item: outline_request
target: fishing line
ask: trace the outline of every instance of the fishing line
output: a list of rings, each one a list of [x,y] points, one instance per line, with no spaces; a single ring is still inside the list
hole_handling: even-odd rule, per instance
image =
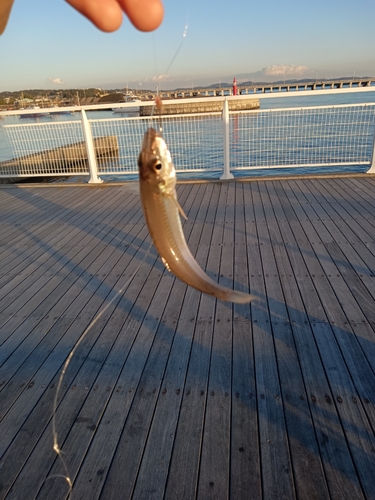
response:
[[[189,27],[188,22],[186,22],[182,36],[182,40],[181,40],[179,45],[170,63],[165,72],[165,74],[168,74],[168,72],[173,64],[182,47],[185,40],[187,36],[188,29]]]
[[[146,259],[153,243],[151,241],[147,250],[142,259],[132,274],[126,282],[117,292],[114,296],[100,311],[93,319],[86,328],[69,354],[65,362],[59,378],[55,393],[53,404],[52,426],[53,442],[53,449],[58,456],[63,466],[65,472],[65,476],[62,474],[55,474],[47,477],[42,484],[48,480],[59,477],[65,479],[69,485],[68,499],[71,497],[73,484],[71,480],[66,462],[62,456],[62,452],[58,442],[58,437],[56,421],[56,417],[59,397],[64,376],[75,353],[85,338],[87,334],[101,317],[121,294],[122,295],[133,279]]]
[[[182,48],[188,32],[189,26],[189,20],[190,2],[188,8],[186,15],[186,22],[185,22],[181,40],[167,68],[163,74],[167,75],[176,59]],[[160,97],[160,90],[158,86],[156,86],[156,98],[154,103],[151,109],[150,118],[151,123],[154,115],[155,106],[158,110],[159,126],[159,131],[162,135],[162,121],[161,117],[162,113],[162,101]],[[156,50],[156,43],[155,34],[154,32],[153,41],[153,52],[155,72],[156,76],[158,73],[157,59]]]
[[[42,483],[54,478],[62,478],[66,480],[69,488],[68,495],[68,499],[72,498],[73,482],[69,474],[68,467],[62,455],[62,451],[59,444],[58,437],[56,418],[59,397],[64,377],[66,372],[75,353],[85,338],[87,334],[118,297],[122,295],[144,262],[148,255],[152,245],[152,240],[143,258],[135,270],[125,284],[117,292],[111,300],[100,311],[93,319],[86,328],[69,354],[63,366],[57,385],[53,403],[52,427],[53,441],[53,449],[58,456],[62,464],[65,474],[54,474],[46,478]],[[168,74],[171,68],[182,48],[189,28],[188,21],[188,11],[181,40],[164,74]],[[151,110],[149,121],[151,122],[154,118],[154,111],[156,107],[158,111],[159,130],[162,134],[162,102],[159,93],[158,87],[156,98]],[[156,60],[157,62],[155,37],[154,36],[153,51],[155,70],[157,69]]]

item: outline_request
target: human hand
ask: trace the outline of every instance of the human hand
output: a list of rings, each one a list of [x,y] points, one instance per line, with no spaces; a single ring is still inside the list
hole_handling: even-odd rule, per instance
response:
[[[13,0],[0,0],[0,35],[2,34],[5,29],[10,13],[13,4]]]
[[[138,30],[147,32],[155,30],[162,22],[164,12],[161,0],[66,0],[69,4],[92,22],[99,29],[106,32],[111,32],[116,30],[121,26],[123,11],[131,22]]]

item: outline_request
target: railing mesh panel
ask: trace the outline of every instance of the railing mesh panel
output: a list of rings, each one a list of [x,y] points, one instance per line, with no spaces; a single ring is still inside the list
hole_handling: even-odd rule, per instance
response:
[[[334,166],[370,164],[374,140],[375,118],[375,103],[362,104],[263,110],[230,113],[229,127],[230,141],[230,170],[284,167]],[[83,130],[80,114],[76,113],[77,119],[69,121],[3,125],[13,153],[13,159],[0,162],[0,177],[24,176],[89,175],[89,169]],[[222,171],[224,164],[224,129],[221,113],[163,116],[161,123],[164,137],[172,155],[177,171],[191,172]],[[91,128],[99,175],[111,175],[134,174],[138,170],[137,161],[144,134],[148,127],[160,128],[159,117],[138,117],[130,116],[89,120]]]
[[[231,169],[235,169],[288,167],[360,164],[370,163],[374,137],[375,115],[375,104],[369,105],[361,105],[302,108],[251,112],[244,112],[237,114],[232,114],[230,118],[230,132],[231,136],[230,161]]]

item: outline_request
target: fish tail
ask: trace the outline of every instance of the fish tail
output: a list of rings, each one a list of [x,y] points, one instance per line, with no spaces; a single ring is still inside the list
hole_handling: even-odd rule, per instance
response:
[[[223,297],[217,297],[221,299],[221,300],[236,303],[243,304],[248,303],[252,301],[257,299],[258,298],[254,295],[249,294],[242,292],[234,290],[229,290],[225,292],[225,296],[223,293]]]

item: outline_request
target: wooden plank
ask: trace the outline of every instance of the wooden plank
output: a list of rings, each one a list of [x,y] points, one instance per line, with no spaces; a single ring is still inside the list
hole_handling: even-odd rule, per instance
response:
[[[349,232],[351,241],[354,243],[369,245],[374,240],[374,226],[371,222],[373,217],[370,213],[366,211],[357,203],[358,210],[353,206],[353,202],[348,200],[349,196],[341,197],[346,194],[334,187],[337,186],[330,183],[326,189],[320,182],[317,186],[320,192],[321,200],[324,204],[325,209],[330,219],[334,221],[340,229],[342,228],[343,233]],[[331,205],[328,200],[334,194],[336,200]],[[369,246],[368,249],[371,254],[373,262],[374,253],[373,249]],[[366,214],[369,219],[368,221],[364,215]]]
[[[335,318],[335,324],[339,324],[341,328],[345,328],[346,321],[351,320],[354,333],[356,332],[357,326],[364,321],[374,325],[374,307],[375,285],[373,279],[370,278],[367,272],[368,280],[364,278],[366,272],[364,268],[364,263],[358,260],[358,256],[357,252],[353,250],[349,244],[345,244],[348,240],[346,239],[348,232],[350,236],[350,229],[344,226],[340,231],[334,223],[322,211],[326,204],[323,201],[319,206],[314,208],[320,218],[320,222],[315,222],[314,226],[318,232],[331,258],[334,262],[342,278],[344,278],[346,285],[345,292],[346,296],[345,312],[348,319],[341,315],[341,322],[338,322],[338,317]],[[347,352],[347,360],[357,356],[358,346],[355,342],[355,338],[351,335],[348,337],[353,341],[350,348]],[[359,354],[360,358],[367,357],[371,360],[374,356],[374,349],[370,344],[363,353]],[[356,381],[361,381],[371,380],[371,377],[364,373],[360,376],[356,377]],[[367,365],[357,361],[352,364],[365,370]],[[333,271],[328,277],[332,283],[335,275]],[[355,300],[357,303],[348,308],[348,299],[351,303]],[[368,398],[369,388],[368,387],[364,392]],[[354,266],[357,261],[358,267]],[[358,391],[362,392],[360,386]],[[361,334],[356,337],[361,338]],[[331,240],[332,237],[336,239]]]
[[[271,319],[286,422],[297,498],[301,499],[320,498],[330,498],[325,478],[316,435],[305,386],[305,382],[297,348],[293,323],[306,317],[297,285],[290,265],[286,247],[278,224],[286,223],[275,192],[272,183],[267,183],[262,186],[261,193],[269,236],[275,262],[266,275],[267,296],[273,297],[271,308]],[[303,364],[310,361],[311,353],[307,360],[302,360]]]
[[[287,432],[280,385],[273,334],[270,324],[272,320],[272,315],[279,316],[282,322],[285,313],[282,307],[282,302],[273,295],[268,293],[269,283],[274,281],[276,272],[274,265],[274,258],[270,244],[261,194],[264,187],[263,183],[251,184],[251,189],[254,206],[254,213],[257,235],[260,242],[259,248],[263,278],[265,285],[264,293],[265,297],[264,303],[254,304],[253,313],[254,345],[256,360],[256,375],[258,399],[259,425],[261,452],[261,465],[263,485],[263,492],[266,497],[295,498],[295,494]]]
[[[301,226],[305,218],[298,210],[294,197],[298,189],[289,189],[289,183],[274,182],[274,187],[279,199],[278,214],[288,214],[287,219],[279,218],[279,225],[288,253],[291,270],[286,269],[281,275],[285,284],[284,291],[288,304],[295,304],[288,309],[302,371],[311,413],[317,437],[327,483],[331,497],[363,498],[353,463],[343,433],[339,416],[333,404],[334,399],[315,340],[311,323],[319,324],[327,321],[318,295],[315,290],[314,283],[304,260],[305,255],[310,256],[312,252],[308,249],[308,242]],[[294,273],[300,294],[288,284]],[[292,210],[297,210],[293,217]],[[319,276],[319,283],[323,279]]]
[[[31,242],[36,252],[40,249],[34,245],[34,241],[39,241],[45,244],[56,245],[57,241],[61,240],[63,235],[71,233],[71,237],[78,232],[85,220],[86,222],[96,224],[96,219],[103,211],[103,201],[101,201],[100,190],[95,195],[94,190],[91,194],[92,198],[91,200],[85,197],[85,204],[89,205],[92,201],[96,200],[98,205],[93,211],[87,212],[82,205],[82,197],[80,197],[81,202],[76,202],[70,207],[65,209],[66,214],[62,214],[60,210],[53,203],[49,207],[49,211],[44,213],[47,218],[50,213],[54,217],[50,222],[46,221],[44,226],[33,224],[22,228],[24,238],[20,243],[13,240],[11,242],[11,250],[10,254],[13,258],[13,269],[17,259],[14,259],[14,249],[17,249],[18,258],[21,262],[24,254],[28,255],[30,252],[29,247]],[[114,199],[107,203],[108,208],[114,207]],[[121,195],[117,191],[117,199],[121,201]],[[39,252],[33,254],[33,260],[35,260]],[[4,268],[3,272],[9,272],[11,268]],[[7,261],[3,255],[4,266]]]
[[[104,198],[104,192],[96,187],[88,190],[84,188],[81,196],[75,195],[74,203],[70,203],[69,200],[63,200],[67,205],[62,204],[61,206],[52,200],[38,217],[37,220],[32,220],[30,224],[33,236],[50,242],[52,236],[59,238],[60,232],[67,228],[71,231],[73,224],[79,227],[81,221],[88,219],[95,221],[92,211],[88,212],[85,207],[90,205],[92,201],[97,200],[102,214],[106,213],[103,209],[103,203],[99,200]],[[20,253],[23,248],[28,246],[29,241],[28,224],[22,227],[22,237],[20,241],[11,240],[12,248],[18,248]],[[121,200],[120,192],[117,192],[117,197]],[[107,203],[107,211],[112,203]],[[132,196],[127,198],[130,199],[136,197]],[[125,206],[128,202],[129,201],[125,201]],[[100,212],[94,210],[99,214]]]
[[[109,232],[108,234],[100,245],[84,245],[83,247],[77,245],[67,249],[67,252],[60,251],[58,254],[61,261],[60,271],[47,275],[44,287],[42,287],[40,293],[36,293],[30,299],[20,303],[17,311],[13,312],[6,310],[7,315],[3,316],[3,323],[6,322],[2,327],[3,333],[8,332],[3,338],[6,339],[7,335],[12,335],[9,340],[12,346],[16,341],[17,336],[12,333],[22,322],[27,315],[31,315],[33,320],[36,321],[44,316],[48,313],[50,307],[49,302],[54,300],[54,295],[50,295],[54,287],[62,282],[63,286],[69,286],[69,282],[74,283],[77,279],[86,280],[90,273],[85,270],[89,263],[95,261],[96,257],[105,249],[111,237]],[[86,234],[83,240],[87,243],[102,235],[100,229],[96,227],[90,233]],[[2,351],[2,358],[4,361],[7,350],[3,344]],[[64,265],[74,258],[74,264]],[[21,340],[26,334],[26,330],[21,333]],[[112,232],[119,232],[115,227]],[[64,279],[69,280],[64,284]],[[94,269],[89,271],[95,272]]]
[[[359,315],[364,313],[366,322],[374,324],[374,299],[358,276],[358,272],[352,267],[356,260],[356,256],[345,243],[346,227],[342,228],[342,233],[338,231],[331,219],[322,212],[327,203],[323,201],[316,210],[321,219],[320,225],[316,228],[324,244],[341,275],[344,279],[347,287],[347,295],[352,294],[357,302],[360,309]],[[333,331],[339,344],[346,363],[349,369],[355,388],[362,401],[367,400],[375,402],[375,387],[374,368],[371,364],[375,353],[373,343],[363,343],[362,338],[362,331],[368,332],[368,330],[358,326],[364,324],[353,321],[349,333],[346,325],[347,321],[336,319],[333,326]],[[375,419],[374,407],[365,404],[364,408],[371,422]],[[374,282],[369,279],[368,284],[370,291],[375,292]],[[330,230],[329,236],[325,236],[325,227]],[[331,237],[336,238],[333,244],[329,241]],[[322,188],[322,192],[327,196],[326,190]],[[331,281],[335,278],[328,276]],[[361,267],[359,272],[363,272]],[[364,344],[366,348],[362,349]],[[340,249],[345,249],[345,252]]]
[[[18,274],[15,278],[19,290],[25,283],[25,278],[29,278],[31,284],[33,278],[36,283],[41,274],[45,281],[43,287],[56,274],[68,274],[72,272],[72,267],[77,267],[79,264],[79,255],[83,257],[99,243],[103,247],[107,243],[103,233],[108,232],[97,225],[91,225],[88,220],[86,225],[78,229],[75,237],[72,233],[72,239],[69,243],[69,234],[68,231],[65,240],[68,244],[64,247],[56,243],[41,245],[41,251],[45,252],[44,262],[38,262],[30,264],[25,272]],[[28,301],[26,296],[26,301],[17,300],[17,303],[10,307],[11,299],[6,300],[7,306],[6,311],[8,315],[13,314]],[[11,290],[10,296],[15,300],[20,297],[12,287],[15,283],[11,282],[8,287],[3,286],[2,292]],[[114,212],[104,223],[109,224],[112,218],[114,221],[120,217],[119,213]],[[78,259],[76,266],[68,264],[72,260],[73,262]],[[39,266],[42,266],[42,272],[38,273]],[[33,290],[34,294],[37,292],[36,286]],[[15,306],[15,311],[11,309]]]
[[[375,209],[369,211],[364,208],[362,203],[357,202],[358,197],[354,198],[336,184],[328,183],[327,188],[319,182],[319,190],[322,195],[325,209],[330,219],[334,221],[344,234],[349,234],[349,240],[354,244],[367,245],[368,254],[372,262],[374,258],[374,252],[371,244],[374,240],[374,233],[375,227],[373,223],[373,218],[375,214]],[[340,203],[329,203],[329,193],[333,193]]]
[[[330,321],[338,321],[339,317],[343,324],[347,321],[359,322],[365,319],[363,314],[358,307],[355,300],[342,277],[339,273],[335,264],[324,245],[320,234],[324,234],[324,226],[318,215],[309,217],[312,210],[311,203],[317,203],[315,199],[311,199],[311,193],[306,188],[304,194],[299,195],[297,189],[297,194],[299,198],[303,197],[304,202],[307,196],[308,203],[304,205],[304,210],[308,218],[304,224],[304,228],[313,248],[313,252],[317,260],[313,262],[316,267],[316,272],[322,276],[324,274],[331,287],[334,292],[333,303],[336,307],[330,307],[327,311],[327,315]],[[337,303],[336,295],[341,304],[345,302],[345,313]],[[323,284],[323,279],[319,281]]]
[[[57,429],[77,498],[250,498],[372,498],[375,487],[371,449],[375,449],[375,369],[373,310],[374,287],[371,275],[375,182],[370,178],[350,180],[318,181],[280,181],[249,183],[216,183],[178,186],[179,199],[190,217],[183,225],[189,245],[206,272],[226,285],[248,290],[260,298],[249,306],[220,303],[187,287],[166,273],[153,248],[147,254],[148,242],[138,200],[124,195],[121,187],[101,189],[74,188],[74,196],[53,196],[53,189],[30,188],[6,199],[9,207],[0,220],[11,231],[18,218],[13,203],[24,222],[29,221],[33,240],[22,236],[23,225],[14,228],[16,236],[14,261],[5,247],[10,275],[0,275],[5,284],[19,271],[31,286],[44,283],[28,301],[19,281],[20,308],[12,299],[0,316],[5,323],[1,331],[10,339],[0,346],[0,354],[9,360],[0,368],[0,412],[8,411],[0,423],[1,499],[22,497],[25,491],[38,498],[67,498],[66,480],[51,477],[64,471],[52,448],[51,410],[55,387],[64,360],[92,319],[101,314],[70,363],[58,400]],[[38,239],[43,238],[58,258],[53,263],[41,255]],[[116,296],[143,257],[144,261],[124,294]],[[48,208],[55,206],[48,218],[46,226],[41,225]],[[63,215],[60,233],[57,219]],[[67,237],[74,226],[73,240]],[[12,385],[1,384],[3,378]]]
[[[173,392],[169,393],[171,394],[173,399],[176,397],[174,390]],[[166,328],[165,324],[166,326],[167,324],[167,320],[164,320],[163,318],[164,326],[162,327]],[[85,471],[85,476],[88,472],[88,467],[89,466],[85,467],[86,473]],[[179,284],[178,286],[182,286],[184,289],[185,285],[183,285]],[[157,447],[156,450],[157,453],[159,451],[159,447]],[[155,465],[153,464],[154,469],[155,467]],[[79,477],[85,477],[83,476],[79,475],[81,476]],[[91,490],[91,486],[90,484],[90,488]],[[149,439],[151,439],[150,436]],[[87,486],[84,487],[87,488]],[[92,492],[93,494],[95,493],[93,492]],[[140,402],[139,404],[141,404]],[[130,416],[129,418],[131,418]],[[156,418],[155,416],[154,418]],[[176,286],[177,286],[177,285],[176,284]],[[179,294],[178,293],[178,295],[179,295]],[[175,315],[175,312],[174,313]],[[169,391],[168,390],[168,392],[169,392]],[[168,398],[167,397],[167,399],[168,399]],[[178,399],[178,398],[177,397],[177,399]],[[133,411],[133,410],[132,409],[132,411]],[[163,423],[164,423],[164,422],[163,421]],[[156,427],[157,427],[157,426],[156,425]],[[124,432],[125,432],[125,431],[124,430]],[[157,435],[158,435],[158,434],[157,433]],[[166,443],[165,442],[165,444],[166,444]],[[147,451],[147,448],[146,449]],[[154,449],[154,451],[155,451],[155,450]],[[147,452],[146,451],[146,453],[147,453]],[[79,482],[79,484],[80,484],[80,483]],[[86,490],[85,489],[85,491],[86,491]]]
[[[68,273],[74,271],[76,272],[77,271],[73,268],[76,266],[71,267],[70,265],[67,269]],[[97,234],[97,232],[96,228],[94,231],[94,237],[96,232]],[[84,252],[82,255],[82,258],[85,257]],[[105,245],[103,245],[102,244],[102,249],[103,247],[104,246],[105,248]],[[86,265],[88,264],[84,262],[84,265]],[[87,253],[86,251],[85,253]],[[79,269],[78,267],[77,269]],[[64,277],[63,275],[62,277]],[[78,261],[79,263],[79,260]],[[73,281],[74,283],[74,280]]]
[[[250,309],[249,305],[234,304],[233,311],[233,334],[232,377],[231,441],[230,498],[236,499],[261,498],[261,481],[258,425],[257,412],[254,350]],[[234,280],[236,288],[245,291],[249,291],[249,277],[247,271],[247,249],[245,216],[244,185],[236,182],[234,250]]]
[[[187,287],[186,292],[179,315],[176,331],[170,351],[169,357],[162,383],[162,387],[160,391],[143,456],[140,466],[132,498],[162,498],[165,490],[168,474],[169,465],[173,447],[185,382],[195,325],[197,317],[192,316],[192,311],[197,311],[201,295],[194,289]],[[189,216],[190,225],[195,228],[195,219],[201,209],[205,189],[201,185],[201,189],[192,189],[194,197],[193,209],[189,210]],[[199,230],[190,232],[189,245],[192,250],[191,242],[196,250],[202,230],[202,225]],[[186,237],[189,233],[185,223],[184,227]],[[190,206],[191,201],[186,204]]]
[[[217,301],[215,310],[209,376],[207,391],[206,408],[203,433],[199,479],[197,493],[197,499],[218,498],[219,494],[223,498],[228,498],[229,490],[230,422],[231,353],[231,328],[232,310],[231,305]],[[225,227],[228,220],[228,210],[233,212],[233,204],[227,193],[235,194],[229,183],[221,185],[207,266],[213,278],[228,285],[228,281],[224,274],[228,274],[224,264],[225,258],[221,260],[224,245],[231,243],[224,239]],[[212,317],[211,307],[208,316]]]
[[[185,285],[166,274],[164,278],[165,286],[163,293],[159,294],[156,299],[158,303],[158,311],[163,311],[165,304],[165,309],[161,316],[161,321],[156,331],[150,351],[130,409],[116,450],[112,460],[111,468],[106,478],[101,495],[102,499],[117,498],[131,498],[146,441],[148,437],[149,429],[153,416],[158,395],[161,389],[161,384],[169,354],[171,344],[175,334],[175,326],[184,295],[182,291],[186,289]],[[170,326],[170,322],[174,323],[174,327]],[[155,312],[158,317],[160,312]]]
[[[53,294],[43,301],[40,306],[45,313],[40,316],[34,313],[33,317],[27,319],[27,327],[23,321],[18,329],[20,335],[16,335],[18,331],[15,331],[9,340],[9,348],[6,344],[2,346],[2,354],[5,358],[6,348],[11,349],[12,344],[20,344],[19,348],[13,345],[14,352],[0,368],[0,377],[1,385],[5,384],[22,363],[28,359],[22,370],[22,379],[18,385],[13,378],[9,383],[9,389],[14,392],[17,386],[22,390],[23,386],[31,382],[26,377],[27,372],[26,366],[30,364],[31,371],[29,377],[31,377],[39,365],[36,361],[35,354],[38,360],[41,352],[43,357],[48,354],[51,339],[48,333],[61,315],[66,315],[65,309],[69,306],[82,289],[82,273],[69,279],[60,279],[60,283],[57,288],[61,295],[55,290]],[[112,266],[117,264],[118,270],[125,264],[121,248],[115,257],[116,246],[109,252],[90,253],[82,263],[83,269],[90,264],[90,259],[95,261],[95,268],[91,267],[92,274],[83,279],[91,281],[91,286],[96,282],[100,285],[97,271],[101,271],[105,275],[110,273],[105,270],[110,262]],[[9,394],[4,395],[0,392],[0,402],[4,396],[9,404],[11,400]],[[28,335],[34,328],[38,328],[32,335]],[[2,404],[2,412],[6,410],[6,406]],[[37,323],[44,325],[42,329]],[[37,352],[32,351],[36,346]],[[13,338],[17,336],[17,342]],[[143,231],[144,235],[148,234]]]
[[[176,331],[171,348],[158,399],[139,470],[132,498],[137,499],[152,498],[156,499],[163,498],[167,480],[170,460],[179,416],[181,402],[185,381],[186,372],[190,354],[191,343],[195,325],[195,321],[187,317],[179,319]],[[190,312],[196,310],[199,302],[199,294],[189,288],[182,307],[189,308]]]
[[[351,203],[356,210],[362,214],[357,218],[359,219],[363,218],[370,222],[375,214],[375,205],[373,196],[374,194],[371,190],[371,195],[364,189],[362,184],[355,182],[357,180],[353,178],[353,182],[348,182],[348,179],[337,179],[335,185],[334,183],[335,190],[341,192],[344,199]],[[351,211],[351,216],[355,218],[355,214]],[[331,185],[330,181],[327,185]]]
[[[353,222],[352,217],[346,219],[345,212],[350,211],[353,204],[352,201],[349,206],[341,202],[340,206],[346,207],[344,214],[340,209],[336,209],[343,219],[333,224],[330,218],[326,218],[324,223],[335,241],[329,242],[326,246],[336,263],[341,274],[344,278],[369,322],[374,323],[373,303],[375,296],[374,280],[373,279],[375,271],[375,256],[371,249],[375,242],[373,237],[369,239],[367,233],[362,234],[361,239],[354,233],[352,228]],[[330,210],[324,202],[323,207],[330,216]],[[371,225],[374,237],[375,231],[375,227]],[[321,190],[326,193],[322,186]],[[339,190],[343,194],[347,194]]]
[[[330,325],[321,323],[313,325],[314,333],[324,363],[330,370],[330,384],[335,398],[338,410],[343,421],[342,424],[364,494],[365,498],[371,498],[375,490],[375,478],[373,474],[374,469],[373,458],[367,450],[374,449],[375,443],[375,438],[373,428],[366,414],[365,410],[358,397],[358,393],[345,364],[338,345],[334,343],[327,343],[327,338],[330,334]],[[338,326],[332,329],[337,330]]]
[[[83,196],[86,201],[95,197],[95,192],[85,192],[78,196],[78,190],[73,190],[73,194],[67,195],[67,199],[62,200],[60,205],[60,198],[56,202],[48,198],[45,200],[46,195],[44,191],[40,193],[37,192],[38,196],[30,194],[27,190],[25,193],[29,196],[31,209],[29,211],[30,216],[27,220],[22,219],[18,220],[17,213],[15,215],[16,221],[11,221],[13,232],[7,234],[7,239],[2,238],[2,245],[11,244],[11,247],[20,247],[26,244],[30,240],[24,230],[31,226],[35,234],[48,234],[48,226],[56,223],[57,219],[60,223],[65,220],[70,215],[74,215],[74,206],[79,207],[82,203]],[[75,203],[71,208],[67,208],[67,203],[68,205],[75,194]],[[47,200],[47,203],[40,207],[38,203],[40,198],[43,202]],[[34,203],[37,203],[36,210],[34,213]],[[4,258],[6,254],[3,251],[1,257]],[[50,210],[53,206],[54,210]],[[8,249],[5,246],[5,251]]]
[[[349,190],[353,190],[363,199],[367,202],[374,206],[375,186],[373,181],[368,177],[363,179],[362,178],[356,179],[352,179],[352,183],[347,183]]]
[[[123,369],[124,357],[132,357],[131,351],[138,342],[138,338],[132,338],[131,333],[123,329],[123,334],[118,336],[114,346],[111,339],[113,331],[118,332],[117,320],[121,326],[123,322],[121,315],[117,314],[116,320],[111,319],[106,329],[105,340],[111,348],[109,357],[95,376],[95,381],[91,381],[91,391],[81,408],[74,399],[74,406],[64,402],[69,419],[72,411],[76,417],[63,448],[64,455],[69,465],[69,473],[73,480],[84,459],[91,474],[96,474],[98,458],[91,454],[93,462],[86,458],[87,451],[93,440],[97,440],[97,433],[101,432],[102,440],[106,432],[106,442],[108,437],[108,427],[118,423],[119,418],[126,419],[127,411],[122,415],[118,415],[118,401],[116,397],[116,411],[117,415],[113,413],[113,406],[110,410],[112,393],[121,393],[126,407],[132,399],[138,397],[133,388],[138,382],[134,377],[134,360],[132,364],[133,373],[126,372],[131,376],[127,379],[120,373]],[[152,282],[157,278],[156,284],[161,288],[161,292],[165,291],[166,281],[164,277],[160,282],[160,274],[154,267],[154,271],[145,282],[145,287],[149,288],[139,304],[140,313],[145,314],[144,307],[148,307],[144,297],[148,296],[150,301],[154,301],[155,284]],[[111,440],[113,447],[108,453],[104,454],[104,450],[108,450],[108,442],[102,444],[99,454],[106,462],[102,467],[103,473],[100,479],[104,480],[113,454],[116,447],[115,443]],[[145,351],[143,355],[147,358],[147,347],[151,339],[147,339],[147,342],[135,347],[138,366],[138,376],[140,376],[144,365],[140,353],[140,349]],[[59,495],[59,485],[46,483],[41,494],[46,498]],[[61,471],[61,465],[58,461],[49,474]],[[114,435],[121,432],[122,426],[113,430]],[[147,318],[151,319],[152,309],[148,308]],[[92,423],[83,429],[81,424],[87,422]],[[77,384],[81,381],[82,376],[78,375]],[[99,348],[101,353],[103,340],[101,340]],[[86,494],[89,486],[85,485]],[[97,355],[92,354],[95,360]],[[125,476],[127,471],[122,470]],[[98,449],[96,443],[94,449]],[[61,416],[64,421],[65,426],[65,418]],[[158,321],[157,316],[154,321]]]
[[[68,190],[60,189],[54,189],[50,190],[46,189],[40,190],[34,187],[31,192],[26,189],[22,189],[12,186],[11,188],[3,189],[0,186],[1,192],[1,208],[0,223],[6,227],[5,236],[9,231],[17,233],[17,226],[22,224],[27,225],[30,221],[34,221],[36,217],[46,212],[46,209],[53,198],[56,203],[64,205],[67,201],[70,202],[75,197],[79,189],[73,188]]]
[[[336,365],[333,369],[327,370],[327,374],[334,398],[339,396],[335,392],[339,386],[342,392],[350,401],[359,399],[353,386],[351,379],[341,355],[337,349],[337,338],[334,334],[334,330],[325,327],[326,329],[324,344],[318,345],[321,357],[328,349],[328,345],[338,355],[329,362]],[[313,258],[313,251],[305,255],[305,260],[317,289],[324,302],[324,306],[329,305],[327,311],[332,319],[333,323],[340,325],[340,315],[342,315],[342,311],[337,301],[335,294],[329,295],[327,287],[325,290],[324,295],[322,295],[322,284],[326,283],[323,277],[321,268],[319,270],[320,263],[327,266],[327,258],[323,260],[320,256],[324,255],[324,248],[319,246],[318,260]],[[343,428],[346,434],[349,430],[351,425],[361,427],[366,436],[368,432],[368,423],[362,408],[353,408],[351,404],[347,406],[339,404],[336,408],[343,422]],[[355,443],[358,436],[353,438],[355,440],[349,442],[350,451],[355,461],[361,462],[364,459],[360,455],[356,456],[356,450],[361,448],[361,444]],[[320,240],[315,233],[311,231],[311,227],[302,217],[301,222],[307,235],[310,237],[312,242]],[[320,327],[320,323],[316,323],[312,320],[312,327],[316,339]],[[361,477],[362,488],[367,486]],[[324,363],[327,364],[328,358]]]
[[[60,366],[64,358],[59,358],[64,352],[60,344],[66,343],[66,337],[59,340],[62,334],[61,329],[61,325],[67,325],[72,333],[72,335],[76,335],[73,326],[77,316],[80,323],[89,324],[99,307],[88,307],[92,303],[100,303],[105,300],[113,286],[108,287],[108,280],[115,284],[118,280],[116,274],[108,277],[106,282],[94,279],[95,287],[89,281],[86,287],[88,292],[88,298],[84,300],[85,289],[81,290],[78,301],[74,301],[67,311],[57,322],[48,335],[52,337],[52,351],[48,353],[48,343],[46,348],[48,356],[32,379],[32,391],[28,385],[29,390],[22,392],[22,398],[19,398],[4,422],[8,421],[10,426],[13,427],[18,423],[22,422],[23,415],[28,415],[35,403],[35,398],[39,396],[41,389],[50,383],[51,375],[49,371],[60,360],[58,366]],[[82,313],[85,303],[87,303],[87,308],[92,311],[90,315]],[[120,271],[124,262],[128,260],[124,254],[124,259],[117,262]],[[3,436],[2,445],[6,447],[7,440],[9,439],[9,434]],[[130,265],[127,266],[127,272],[131,273],[134,267],[130,258]],[[24,389],[25,384],[21,377],[19,388]],[[30,357],[30,368],[35,370],[32,357]],[[130,274],[120,279],[127,280]],[[43,347],[41,344],[43,357],[45,355]],[[106,316],[104,313],[101,320],[105,320]],[[56,341],[59,342],[53,347]]]
[[[99,358],[104,356],[106,351],[103,347],[102,341],[97,343],[93,352],[89,355],[85,364],[82,364],[86,356],[82,357],[82,349],[89,353],[94,342],[111,315],[116,304],[116,301],[109,310],[101,316],[100,320],[95,324],[90,332],[86,337],[81,348],[81,356],[77,355],[72,358],[69,375],[66,382],[68,388],[72,380],[70,377],[70,371],[75,375],[82,366],[81,372],[78,376],[77,381],[70,387],[70,391],[67,395],[67,399],[63,401],[57,415],[57,427],[60,437],[60,443],[64,443],[64,435],[69,431],[70,427],[76,418],[82,404],[82,398],[86,399],[88,392],[87,387],[92,387],[95,379],[91,378],[102,365],[99,361]],[[43,472],[47,477],[49,468],[55,457],[51,447],[51,429],[49,427],[44,430],[43,437],[31,460],[31,464],[24,468],[20,477],[29,484],[28,488],[35,488],[39,489],[43,480]],[[118,297],[120,307],[119,308],[116,320],[108,329],[110,335],[116,332],[116,328],[112,329],[120,319],[120,326],[123,318],[124,311],[132,311],[133,318],[136,312],[143,311],[145,297],[152,295],[154,285],[156,286],[160,278],[160,273],[156,268],[153,277],[148,285],[146,296],[141,295],[139,306],[134,310],[132,301],[124,295]],[[87,320],[83,317],[78,316],[78,318],[67,332],[73,334],[77,331],[82,332],[87,324]],[[129,289],[129,293],[135,292],[136,297],[139,293],[139,288],[144,286],[147,275],[140,280],[134,280],[134,284]],[[59,374],[59,369],[61,362],[57,364],[55,359],[49,360],[49,371],[53,366],[55,370],[53,373]],[[34,479],[35,475],[35,465],[36,461],[40,461],[40,466],[38,470],[39,477]],[[25,427],[33,429],[32,424],[25,420]],[[97,302],[97,298],[101,295],[100,293],[93,297],[91,302]],[[119,351],[114,350],[112,354],[118,358]],[[109,367],[116,367],[116,363],[109,362]],[[120,354],[120,370],[122,366],[123,359]],[[54,354],[60,356],[61,348]],[[102,390],[107,391],[107,385],[101,387]],[[141,318],[139,321],[133,322],[133,326],[141,322]],[[94,399],[98,387],[94,388]],[[60,398],[64,397],[65,386]],[[60,482],[57,486],[61,487]],[[48,374],[48,365],[46,368]],[[102,407],[98,405],[99,410]],[[90,305],[89,301],[86,305]],[[113,386],[111,390],[115,390]],[[79,419],[77,423],[81,423]]]
[[[210,363],[215,301],[209,296],[197,294],[200,299],[196,314],[194,334],[186,377],[180,412],[169,469],[168,481],[166,487],[165,498],[176,498],[188,500],[196,496],[199,474],[199,470],[208,381]],[[218,186],[212,184],[205,191],[204,201],[197,215],[201,232],[201,238],[196,257],[197,261],[205,268],[208,256],[211,249],[209,243],[211,239],[219,192]],[[182,311],[182,318],[194,319],[194,314],[187,309]],[[185,436],[189,436],[188,441]]]
[[[25,276],[29,277],[34,272],[42,265],[47,266],[44,270],[48,270],[48,263],[53,264],[63,247],[71,241],[74,245],[74,237],[77,236],[82,239],[82,235],[81,231],[87,227],[88,233],[98,228],[95,223],[95,218],[100,211],[100,206],[89,216],[82,214],[78,214],[82,220],[69,221],[69,224],[63,226],[59,225],[55,225],[54,231],[50,230],[51,238],[49,236],[45,239],[36,233],[33,229],[24,231],[28,233],[30,239],[33,243],[34,252],[30,252],[28,244],[24,251],[19,251],[18,262],[14,259],[12,265],[7,268],[5,264],[4,271],[10,276],[2,281],[2,293],[5,294],[14,289]],[[83,241],[80,245],[84,246],[87,242]]]

